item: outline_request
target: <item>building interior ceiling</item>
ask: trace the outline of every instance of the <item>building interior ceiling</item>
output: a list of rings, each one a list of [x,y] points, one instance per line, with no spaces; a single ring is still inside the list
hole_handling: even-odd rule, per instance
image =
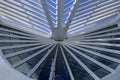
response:
[[[29,78],[33,79],[44,80],[104,80],[112,75],[120,71],[120,13],[120,0],[0,0],[0,52],[3,59],[14,69],[20,72]]]

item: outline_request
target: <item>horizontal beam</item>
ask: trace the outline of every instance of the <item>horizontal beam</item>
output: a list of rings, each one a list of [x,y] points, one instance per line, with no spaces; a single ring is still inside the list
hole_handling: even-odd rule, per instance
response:
[[[18,48],[26,47],[35,46],[42,45],[42,43],[33,43],[29,44],[25,44],[17,45],[8,46],[0,47],[1,50],[7,49]]]
[[[115,28],[109,29],[101,31],[98,31],[94,33],[84,34],[82,35],[85,36],[88,37],[86,36],[91,36],[103,33],[113,31],[119,29],[120,29],[119,27],[117,27]]]
[[[76,43],[88,45],[94,45],[107,46],[116,47],[120,47],[120,45],[118,44],[111,43],[99,42],[91,42],[93,43],[89,42],[76,42]]]
[[[88,40],[89,39],[96,39],[104,37],[112,36],[119,35],[120,33],[120,32],[116,32],[112,33],[113,32],[104,34],[99,35],[95,35],[86,37],[83,38]]]
[[[34,38],[34,36],[30,34],[25,33],[23,32],[24,33],[17,31],[16,31],[9,29],[0,28],[0,30],[7,32],[18,34],[25,36]]]
[[[20,42],[18,43],[23,42],[25,42],[23,43],[28,42],[41,42],[39,41],[27,40],[0,40],[0,42],[6,43],[9,42],[7,43],[14,42]]]
[[[38,49],[49,45],[41,45],[39,46],[38,46],[27,49],[20,51],[19,51],[5,55],[5,56],[3,57],[8,58],[22,54],[30,51]]]
[[[86,51],[86,52],[100,57],[114,62],[119,63],[120,63],[120,60],[113,57],[108,56],[100,53],[101,52],[96,52],[82,47],[79,47],[80,50]],[[69,45],[71,45],[70,43]]]
[[[17,38],[24,39],[35,40],[35,38],[25,37],[26,36],[21,36],[10,34],[5,34],[1,33],[0,36],[4,37],[8,37]],[[37,42],[37,39],[36,40]]]
[[[116,50],[110,49],[99,47],[87,45],[82,44],[79,46],[86,47],[92,49],[100,50],[103,51],[110,52],[114,54],[120,54],[120,51]]]

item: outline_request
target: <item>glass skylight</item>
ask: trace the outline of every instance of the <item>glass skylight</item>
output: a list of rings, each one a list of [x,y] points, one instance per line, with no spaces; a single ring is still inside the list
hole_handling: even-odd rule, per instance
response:
[[[116,72],[118,72],[120,65],[120,22],[117,21],[120,20],[120,0],[0,0],[0,52],[3,58],[10,63],[11,67],[19,71],[25,75],[30,78],[41,80],[102,80],[106,78],[110,75],[115,75],[116,77]],[[49,37],[45,35],[50,35]],[[17,24],[10,24],[15,23]]]
[[[69,17],[72,10],[74,6],[74,4],[76,0],[65,0],[64,2],[64,6],[62,19],[62,25],[64,26],[66,23]]]
[[[98,21],[102,20],[102,22],[106,21],[105,17],[106,18],[110,18],[109,17],[117,15],[119,12],[120,4],[119,6],[120,2],[119,0],[116,1],[112,0],[87,0],[87,1],[80,3],[75,14],[73,18],[73,21],[72,21],[68,31],[69,34],[76,33],[80,31],[81,29],[82,28],[86,26],[86,27],[93,23],[96,23],[97,26],[99,24]]]
[[[42,5],[40,1],[36,0],[32,1],[34,0],[0,0],[0,11],[1,9],[0,13],[1,13],[0,15],[4,16],[10,19],[10,20],[14,20],[15,22],[15,20],[21,23],[22,24],[26,24],[27,26],[35,28],[40,30],[41,32],[49,34],[50,32],[50,28],[48,24],[48,22],[45,15]]]
[[[58,3],[60,3],[56,0],[46,0],[47,6],[50,13],[50,15],[52,19],[52,21],[54,25],[54,27],[57,27],[58,19],[59,12],[58,7]],[[61,26],[64,26],[69,16],[73,6],[74,6],[75,0],[63,0],[63,5],[61,6],[62,10],[61,8],[62,12],[61,10],[62,14],[62,17],[61,15],[62,20],[61,24],[63,25]]]
[[[25,24],[30,27],[32,27],[41,31],[42,32],[47,34],[50,35],[51,31],[52,33],[54,29],[52,28],[60,26],[61,27],[67,27],[67,34],[69,34],[78,33],[83,27],[88,26],[93,23],[95,23],[103,19],[113,16],[117,15],[119,13],[120,1],[120,0],[115,0],[117,1],[111,0],[80,0],[82,1],[76,0],[65,0],[61,1],[57,0],[44,0],[46,1],[38,0],[0,0],[0,15],[8,18],[11,20],[17,21],[21,23],[21,24]]]

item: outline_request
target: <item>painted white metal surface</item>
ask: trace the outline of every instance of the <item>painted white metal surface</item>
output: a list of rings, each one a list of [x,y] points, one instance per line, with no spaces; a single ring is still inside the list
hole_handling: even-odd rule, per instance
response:
[[[61,62],[62,66],[64,67],[66,72],[69,75],[64,77],[70,77],[71,80],[76,80],[75,74],[80,75],[76,73],[74,73],[73,63],[71,63],[69,58],[70,56],[95,80],[118,80],[120,79],[120,75],[118,74],[120,71],[120,58],[119,60],[120,52],[120,44],[120,37],[119,39],[120,33],[120,32],[116,31],[119,30],[120,24],[120,16],[119,11],[120,13],[120,8],[119,3],[120,5],[120,0],[91,0],[81,3],[81,0],[72,0],[72,1],[67,4],[63,3],[67,0],[58,1],[58,0],[56,2],[52,0],[49,1],[53,4],[47,4],[46,0],[39,0],[39,2],[36,2],[31,0],[25,1],[27,0],[19,0],[21,1],[14,0],[12,3],[12,0],[1,0],[0,3],[0,24],[5,26],[0,28],[1,32],[0,37],[0,47],[1,51],[0,52],[2,57],[6,60],[8,60],[8,62],[3,61],[3,60],[0,56],[0,79],[7,80],[33,80],[35,79],[30,79],[33,78],[38,77],[39,73],[43,73],[45,72],[41,69],[45,70],[43,66],[48,64],[47,60],[46,60],[51,54],[52,56],[52,51],[57,44],[57,50],[56,48],[55,53],[54,57],[55,58],[49,59],[53,61],[48,63],[52,64],[48,66],[50,66],[49,76],[49,80],[55,79],[57,77],[61,76],[62,71],[59,72],[60,68],[55,66],[60,63],[56,63],[58,58],[59,59],[63,59]],[[98,65],[92,67],[95,69],[99,66],[101,68],[95,71],[93,71],[89,67],[93,65],[91,64],[84,64],[87,63],[78,58],[77,54],[87,59],[93,63]],[[96,25],[96,22],[106,18],[113,16],[116,17],[99,25]],[[107,61],[112,62],[111,65],[103,64],[105,63],[100,62],[97,58],[102,60],[102,58],[106,59]],[[63,13],[64,9],[64,6],[69,4],[71,2],[71,6],[69,6],[65,9],[71,9],[67,12]],[[69,14],[64,23],[62,22],[63,20],[63,15],[68,14],[69,12]],[[102,79],[99,75],[98,77],[99,72],[101,69],[104,73]],[[12,67],[16,69],[17,69],[27,75],[27,77],[21,74],[21,73],[11,68]],[[84,28],[85,26],[90,25],[88,24],[95,23],[92,27]],[[48,5],[49,5],[55,9],[55,12],[49,9]],[[96,58],[90,56],[82,53],[86,52],[91,55],[94,55]],[[105,30],[99,30],[109,27],[112,26],[113,28]],[[36,64],[33,62],[29,60],[36,59],[35,61],[39,60]],[[14,19],[18,21],[19,22],[11,21],[12,20],[10,19]],[[106,55],[104,54],[108,53],[113,54],[111,55]],[[51,16],[51,13],[55,15],[55,17]],[[112,65],[116,66],[116,68],[111,67]],[[39,67],[40,71],[36,72]],[[21,66],[23,67],[19,69],[20,65]],[[32,2],[32,5],[28,4]],[[56,19],[53,22],[52,19]],[[5,70],[2,70],[3,66]],[[6,74],[9,77],[5,77]],[[6,29],[5,27],[10,27]],[[83,28],[85,29],[79,31]],[[63,56],[58,56],[60,54]],[[12,29],[16,29],[17,30],[12,30]],[[39,57],[39,59],[37,58],[35,57]],[[10,68],[8,64],[10,64]],[[117,66],[115,65],[113,64],[117,64]],[[79,78],[77,75],[77,79]],[[28,77],[32,77],[30,78],[26,78]],[[37,11],[33,10],[36,9]],[[118,40],[118,43],[114,43],[117,42]],[[27,56],[24,55],[27,54]],[[44,29],[43,31],[41,30]]]

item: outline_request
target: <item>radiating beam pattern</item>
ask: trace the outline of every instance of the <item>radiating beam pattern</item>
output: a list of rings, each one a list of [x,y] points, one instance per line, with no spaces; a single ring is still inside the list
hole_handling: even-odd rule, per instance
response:
[[[77,41],[72,41],[69,43],[53,43],[55,44],[50,43],[46,43],[35,37],[32,34],[28,33],[15,29],[6,26],[0,25],[0,50],[2,51],[4,59],[5,59],[10,63],[12,67],[18,70],[22,73],[29,77],[34,78],[38,78],[41,80],[51,80],[55,79],[74,80],[80,80],[78,79],[87,80],[85,79],[94,80],[99,80],[104,77],[113,73],[116,72],[116,68],[119,66],[120,62],[120,35],[119,33],[120,29],[117,24],[110,26],[94,31],[80,35],[80,36],[84,36],[84,38],[76,40]]]
[[[113,24],[107,22],[114,20],[119,14],[120,5],[120,0],[0,0],[0,48],[1,56],[10,64],[12,68],[17,70],[27,77],[30,78],[40,80],[101,80],[107,77],[107,76],[115,74],[120,66],[120,26],[117,22],[111,23]],[[17,27],[13,27],[1,21],[1,17],[10,20],[16,21],[22,24],[26,24],[28,28],[35,28],[39,30],[45,34],[51,35],[51,37],[47,38],[39,35],[34,34],[29,31],[23,30]],[[54,40],[51,33],[51,32],[55,32]],[[65,36],[62,40],[60,36]],[[79,34],[82,30],[83,34]],[[91,24],[95,24],[90,27]],[[63,34],[63,30],[66,31]],[[62,34],[64,35],[59,35]]]

